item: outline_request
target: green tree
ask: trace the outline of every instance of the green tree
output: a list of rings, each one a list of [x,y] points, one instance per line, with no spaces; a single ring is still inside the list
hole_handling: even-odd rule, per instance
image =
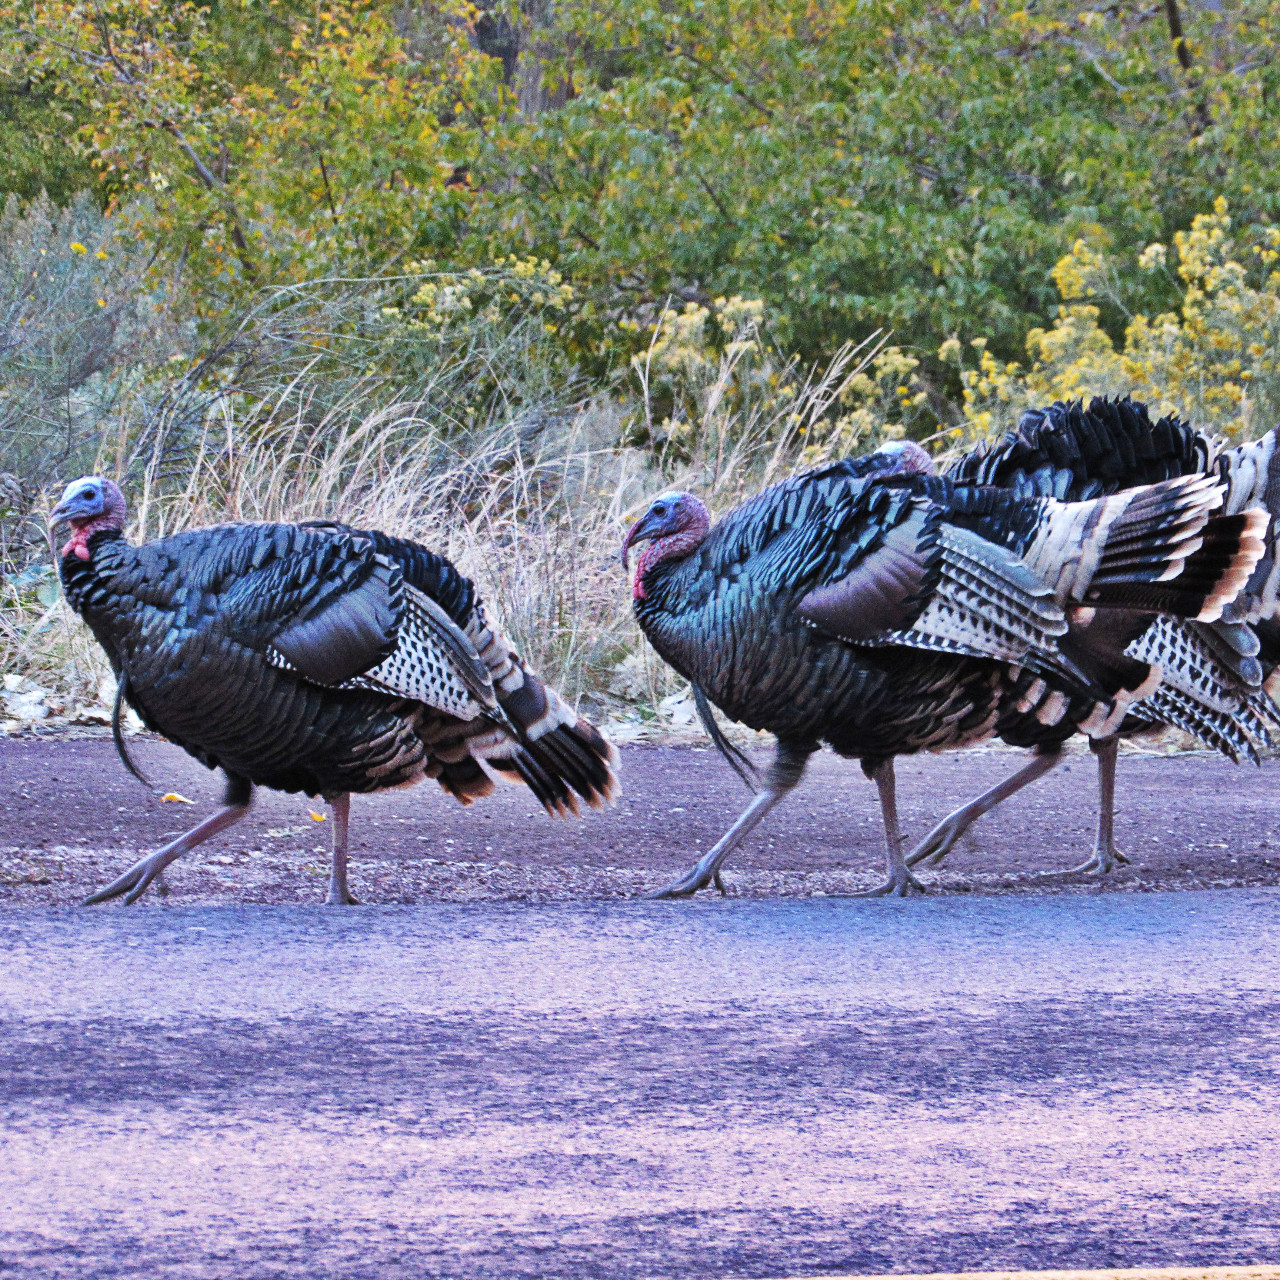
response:
[[[141,236],[153,244],[159,266],[182,274],[200,309],[216,314],[256,289],[331,273],[369,273],[409,254],[451,243],[469,196],[456,161],[494,92],[495,63],[470,47],[466,12],[449,1],[418,22],[420,57],[412,57],[387,5],[359,0],[335,0],[320,7],[279,0],[200,6],[185,0],[111,0],[91,6],[72,0],[7,0],[3,7],[12,35],[2,70],[54,95],[67,113],[83,120],[79,138],[100,175],[124,200]]]
[[[531,251],[553,258],[589,304],[579,316],[578,338],[595,348],[617,342],[619,319],[659,308],[668,296],[705,305],[718,295],[762,296],[780,320],[780,340],[812,357],[881,324],[930,351],[953,330],[990,334],[993,350],[1021,356],[1022,335],[1054,307],[1051,267],[1079,235],[1128,246],[1166,239],[1222,194],[1247,222],[1268,222],[1279,212],[1275,52],[1280,6],[1258,0],[1181,12],[1176,0],[1154,7],[1003,0],[838,0],[822,5],[799,0],[571,0],[559,10],[560,50],[546,72],[571,82],[573,95],[561,110],[511,119],[491,139],[477,172],[485,203],[477,229],[495,246],[522,239]],[[1162,286],[1134,271],[1133,295]]]

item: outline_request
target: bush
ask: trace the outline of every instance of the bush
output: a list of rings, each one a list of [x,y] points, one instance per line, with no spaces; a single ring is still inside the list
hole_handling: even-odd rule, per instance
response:
[[[1234,236],[1226,202],[1219,198],[1212,212],[1196,215],[1190,228],[1174,235],[1175,265],[1164,243],[1152,243],[1136,256],[1139,269],[1164,276],[1182,292],[1180,309],[1152,316],[1131,312],[1113,256],[1080,239],[1052,273],[1063,300],[1052,327],[1032,329],[1025,340],[1031,366],[996,360],[980,337],[969,344],[977,354],[977,368],[962,368],[965,414],[971,435],[983,436],[1012,423],[1022,409],[1054,400],[1096,395],[1131,395],[1149,403],[1155,413],[1174,413],[1235,438],[1251,439],[1280,421],[1280,229],[1265,226]],[[1126,316],[1123,340],[1118,346],[1099,322],[1104,305]],[[957,338],[945,342],[938,355],[960,366],[963,347]]]
[[[179,335],[164,306],[164,297],[145,285],[149,254],[121,232],[119,220],[106,217],[84,193],[61,210],[43,195],[26,205],[11,195],[0,217],[0,470],[16,474],[29,489],[38,490],[57,476],[92,463],[100,440],[143,372],[160,364],[173,352]]]

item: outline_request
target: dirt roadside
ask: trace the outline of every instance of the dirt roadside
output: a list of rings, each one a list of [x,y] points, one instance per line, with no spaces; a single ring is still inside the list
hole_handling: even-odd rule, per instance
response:
[[[521,788],[509,788],[466,810],[428,784],[409,791],[356,800],[352,825],[352,888],[366,902],[590,899],[629,896],[663,884],[715,841],[747,798],[744,789],[713,751],[689,747],[634,746],[623,749],[624,798],[615,810],[564,823],[548,819]],[[1083,752],[979,824],[942,868],[925,876],[942,893],[1141,891],[1280,884],[1280,762],[1237,768],[1211,755],[1124,755],[1120,763],[1118,839],[1135,861],[1106,879],[1053,875],[1085,857],[1091,846],[1096,786],[1092,759]],[[161,791],[181,793],[197,803],[159,803],[124,773],[108,740],[0,739],[0,906],[72,904],[146,852],[211,812],[220,794],[219,778],[163,741],[138,741],[134,751]],[[857,892],[878,882],[883,862],[875,794],[855,765],[825,754],[816,758],[802,786],[728,864],[727,887],[733,895],[767,897]],[[309,902],[323,895],[329,827],[313,820],[307,798],[262,792],[249,820],[178,863],[169,873],[172,902]],[[1000,749],[900,760],[900,803],[909,837],[919,839],[938,817],[1017,767],[1022,754]]]

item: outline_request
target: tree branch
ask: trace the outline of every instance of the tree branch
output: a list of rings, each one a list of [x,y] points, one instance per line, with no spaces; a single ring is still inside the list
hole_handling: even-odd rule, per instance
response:
[[[733,220],[728,210],[720,198],[700,171],[694,167],[693,172],[695,177],[715,206],[726,223],[732,224]]]
[[[192,145],[178,126],[171,121],[157,122],[147,121],[147,127],[159,129],[170,134],[192,163],[198,177],[209,191],[216,191],[221,184],[216,177],[199,156]]]
[[[228,218],[232,239],[237,251],[237,256],[250,284],[257,284],[257,272],[234,205],[226,195],[217,178],[200,157],[178,126],[172,121],[161,121],[144,121],[145,126],[167,132],[177,143],[190,160],[200,180],[210,192],[216,194]]]
[[[1179,8],[1176,0],[1164,0],[1166,14],[1170,35],[1179,63],[1184,71],[1191,71],[1192,61],[1186,38],[1183,30]]]
[[[740,96],[746,103],[770,119],[774,116],[773,110],[758,101],[744,89],[736,78],[715,68],[712,64],[700,59],[682,47],[668,44],[668,51],[686,59]]]
[[[339,226],[339,221],[323,155],[319,153],[318,158],[326,195],[333,223],[335,227]]]

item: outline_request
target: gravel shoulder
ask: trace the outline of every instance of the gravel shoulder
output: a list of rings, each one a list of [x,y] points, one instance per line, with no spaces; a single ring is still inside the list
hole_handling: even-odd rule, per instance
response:
[[[352,886],[369,903],[590,900],[632,896],[665,883],[717,840],[747,799],[745,790],[713,751],[697,747],[633,746],[623,749],[624,800],[612,811],[565,822],[550,820],[522,788],[508,787],[466,810],[428,783],[412,790],[354,800],[352,822]],[[1118,841],[1134,862],[1102,881],[1059,873],[1085,858],[1092,846],[1096,784],[1093,759],[1084,750],[976,826],[943,866],[924,876],[942,894],[1095,893],[1280,885],[1280,762],[1238,767],[1208,754],[1123,754],[1119,765]],[[124,772],[108,739],[0,738],[0,908],[69,905],[213,810],[220,797],[220,779],[167,742],[139,739],[133,751],[160,791],[181,794],[196,803],[160,803]],[[798,897],[856,892],[878,883],[882,874],[881,828],[874,792],[855,765],[824,753],[815,759],[803,784],[727,864],[727,892],[740,897]],[[306,903],[322,898],[327,874],[328,825],[312,819],[315,801],[261,791],[249,819],[171,867],[168,898],[150,892],[144,903]],[[900,804],[908,837],[918,839],[951,808],[998,781],[1026,758],[1022,752],[988,749],[899,761]]]

